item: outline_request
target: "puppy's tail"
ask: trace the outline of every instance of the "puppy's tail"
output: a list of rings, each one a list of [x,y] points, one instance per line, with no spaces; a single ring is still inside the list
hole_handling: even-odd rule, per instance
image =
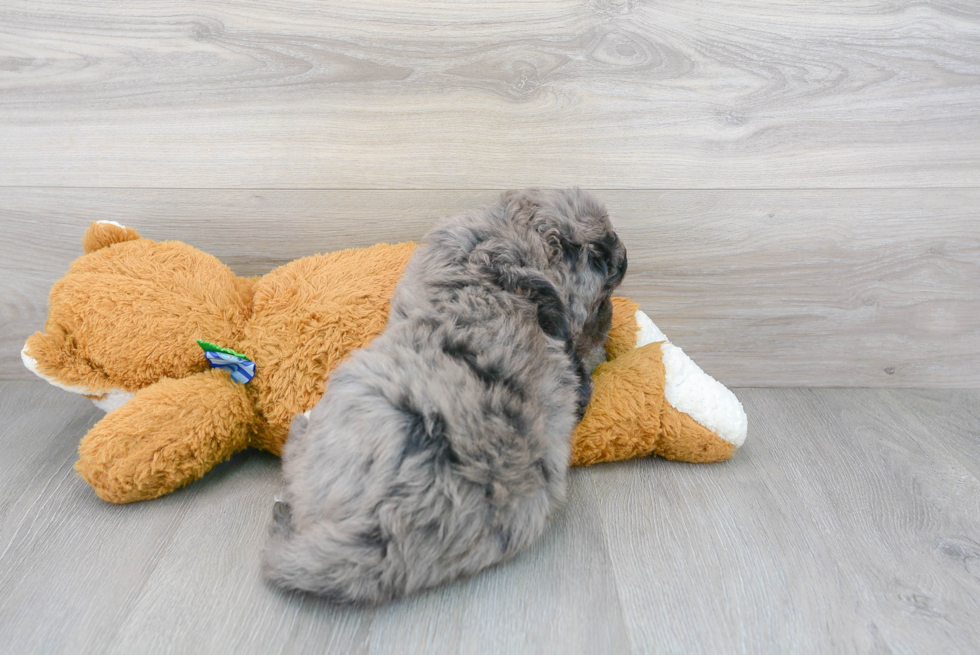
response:
[[[302,532],[297,531],[293,523],[290,505],[277,500],[273,512],[273,518],[262,560],[262,570],[264,577],[277,586],[284,589],[310,592],[336,602],[355,603],[378,603],[390,599],[399,594],[393,585],[382,583],[388,544],[381,538],[379,529],[365,531],[352,538],[343,535],[335,523],[317,523]]]

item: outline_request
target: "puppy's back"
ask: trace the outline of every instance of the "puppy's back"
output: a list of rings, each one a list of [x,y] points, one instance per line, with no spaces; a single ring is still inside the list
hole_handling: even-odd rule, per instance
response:
[[[277,508],[264,561],[265,574],[280,586],[311,591],[339,600],[377,602],[467,575],[513,556],[543,533],[549,516],[564,496],[572,430],[591,387],[579,353],[592,345],[591,331],[604,338],[600,311],[625,270],[625,254],[602,208],[578,191],[547,193],[533,191],[505,195],[497,205],[447,220],[431,232],[411,260],[393,298],[389,322],[383,334],[334,370],[324,395],[307,420],[299,418],[285,447],[283,470],[287,483],[285,503]]]
[[[278,504],[264,561],[264,574],[279,586],[310,591],[338,600],[377,602],[467,575],[510,557],[530,543],[542,532],[553,509],[563,496],[568,454],[567,437],[574,422],[574,396],[554,372],[538,371],[540,379],[524,377],[520,392],[504,381],[488,391],[486,380],[473,373],[472,365],[494,369],[494,362],[481,356],[469,363],[444,349],[446,334],[439,330],[409,338],[417,347],[405,348],[403,330],[414,330],[410,319],[340,366],[331,378],[329,389],[308,420],[298,416],[288,441],[283,470],[289,483],[286,503]],[[535,399],[553,394],[557,405],[544,410]],[[467,342],[458,333],[453,335],[457,349]],[[497,374],[503,379],[503,364],[498,362]],[[499,336],[507,338],[505,325]]]

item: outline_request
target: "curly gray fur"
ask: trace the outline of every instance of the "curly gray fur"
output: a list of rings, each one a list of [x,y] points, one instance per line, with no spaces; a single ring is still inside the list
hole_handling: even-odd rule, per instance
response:
[[[284,452],[285,502],[277,503],[263,562],[264,575],[280,587],[310,591],[343,602],[379,602],[468,575],[511,557],[541,536],[553,511],[564,499],[572,430],[591,395],[590,367],[597,363],[611,323],[610,295],[626,272],[626,252],[612,228],[604,207],[584,191],[525,191],[505,193],[496,204],[444,220],[430,232],[410,262],[396,290],[386,331],[335,369],[323,397],[309,415],[295,418]]]

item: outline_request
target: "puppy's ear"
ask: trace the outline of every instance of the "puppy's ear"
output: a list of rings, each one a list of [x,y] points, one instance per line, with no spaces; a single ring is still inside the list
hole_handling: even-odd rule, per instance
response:
[[[567,307],[557,287],[540,271],[524,265],[520,248],[505,239],[495,239],[485,242],[472,252],[471,258],[481,273],[486,276],[498,286],[509,292],[524,295],[536,306],[538,324],[548,336],[564,341],[569,341],[569,324]]]
[[[580,421],[591,398],[592,386],[590,373],[576,351],[571,332],[569,310],[557,287],[540,271],[522,266],[519,260],[519,251],[502,243],[498,243],[495,248],[491,243],[481,254],[485,259],[480,271],[502,288],[510,292],[526,296],[535,305],[538,324],[545,334],[564,343],[565,349],[571,359],[578,382],[577,391],[577,410]]]

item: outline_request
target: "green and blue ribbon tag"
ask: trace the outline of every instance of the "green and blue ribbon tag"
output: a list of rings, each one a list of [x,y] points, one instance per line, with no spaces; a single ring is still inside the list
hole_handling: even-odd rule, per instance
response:
[[[212,368],[221,368],[229,371],[231,378],[237,382],[244,384],[250,381],[255,376],[255,363],[245,355],[236,351],[218,346],[212,343],[202,340],[197,340],[198,345],[204,350],[205,356]]]

